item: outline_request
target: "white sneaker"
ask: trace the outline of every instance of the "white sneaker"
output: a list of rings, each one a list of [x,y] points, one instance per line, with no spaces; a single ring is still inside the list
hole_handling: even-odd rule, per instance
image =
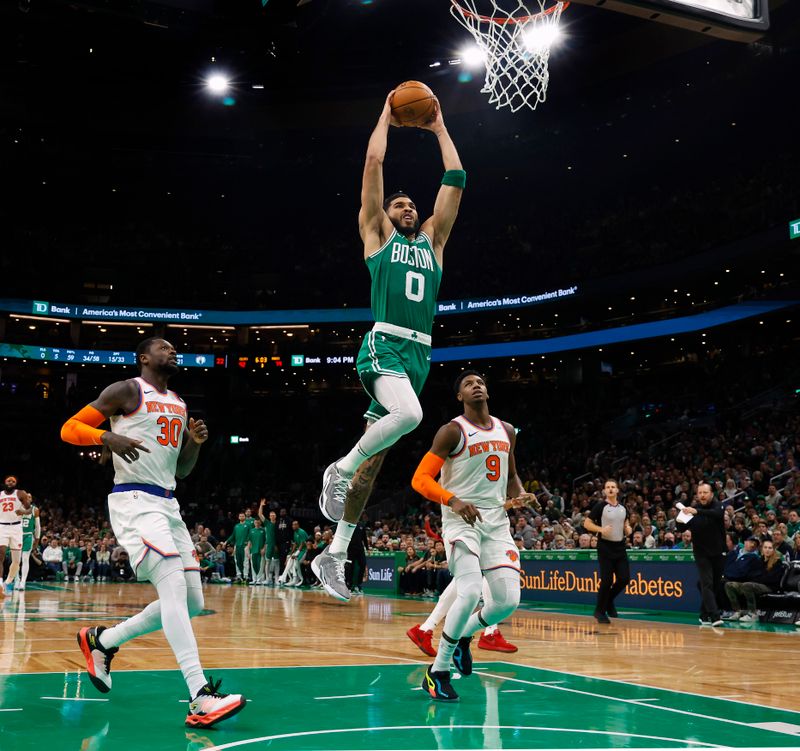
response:
[[[337,555],[329,553],[326,549],[314,558],[311,563],[312,570],[321,583],[328,594],[341,601],[349,601],[351,594],[345,581],[344,568],[347,561],[345,554]]]
[[[757,621],[757,617],[755,614],[747,612],[739,618],[739,623],[752,623]]]
[[[319,506],[322,513],[327,519],[333,522],[339,522],[343,517],[347,492],[351,486],[350,478],[343,476],[338,469],[337,463],[333,462],[326,469],[323,475],[323,485],[319,500]]]
[[[737,612],[733,612],[728,616],[724,618],[724,620],[729,621],[739,621],[741,617],[741,614]]]
[[[190,702],[185,724],[189,727],[209,727],[238,713],[246,704],[246,698],[239,694],[224,694],[219,691],[221,680],[214,683],[210,676],[209,681]]]

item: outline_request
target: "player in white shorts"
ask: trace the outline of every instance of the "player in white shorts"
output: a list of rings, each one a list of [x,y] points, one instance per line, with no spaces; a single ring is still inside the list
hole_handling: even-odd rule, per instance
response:
[[[0,494],[0,585],[0,597],[11,596],[12,592],[12,584],[19,570],[23,544],[23,517],[31,514],[31,503],[29,495],[23,490],[17,489],[17,477],[10,475],[5,478],[4,487]],[[4,583],[2,577],[7,549],[11,555],[11,564]]]
[[[491,416],[488,407],[488,393],[484,379],[477,371],[468,370],[459,375],[455,385],[457,397],[464,405],[464,413],[439,429],[430,450],[420,463],[411,482],[414,489],[428,499],[442,504],[442,532],[456,589],[456,599],[447,613],[435,661],[427,670],[422,686],[435,700],[454,701],[459,699],[450,682],[450,662],[464,676],[472,674],[471,638],[477,630],[497,624],[514,612],[520,600],[520,575],[519,552],[512,538],[505,503],[511,497],[521,504],[534,502],[532,494],[526,493],[517,474],[514,458],[515,432],[511,425]],[[488,591],[483,607],[476,610],[485,577]],[[441,486],[435,479],[441,471]]]
[[[127,551],[138,579],[151,581],[159,596],[139,614],[111,628],[95,627],[80,629],[77,639],[86,659],[90,680],[101,693],[111,691],[110,663],[122,643],[162,628],[174,653],[188,687],[190,700],[186,726],[206,728],[239,712],[247,701],[239,694],[224,695],[219,691],[220,681],[205,678],[190,620],[204,608],[200,571],[194,546],[173,493],[177,478],[184,479],[195,466],[201,446],[209,437],[205,422],[189,418],[184,400],[167,388],[169,378],[179,371],[175,347],[162,338],[149,338],[137,345],[136,358],[141,376],[113,384],[62,426],[61,439],[77,445],[103,445],[114,454],[115,484],[108,498],[110,519],[117,540]],[[110,418],[111,430],[97,429],[105,420]]]

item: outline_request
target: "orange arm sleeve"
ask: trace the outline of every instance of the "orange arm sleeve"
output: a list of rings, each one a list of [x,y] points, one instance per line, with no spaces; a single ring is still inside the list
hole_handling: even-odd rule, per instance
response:
[[[97,428],[107,419],[104,415],[94,407],[87,405],[63,424],[61,431],[61,437],[63,441],[76,445],[98,445],[102,444],[101,437],[105,431]]]
[[[441,486],[435,479],[440,472],[444,464],[444,460],[429,451],[423,458],[416,470],[412,479],[412,485],[413,489],[429,500],[447,506],[454,495]]]

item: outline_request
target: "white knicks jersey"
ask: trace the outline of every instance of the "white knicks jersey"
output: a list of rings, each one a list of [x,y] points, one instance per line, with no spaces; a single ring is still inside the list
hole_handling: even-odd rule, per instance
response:
[[[450,456],[446,459],[441,472],[441,485],[460,499],[482,508],[491,508],[501,506],[505,503],[507,487],[509,459],[511,448],[511,441],[503,424],[499,419],[491,417],[492,427],[487,430],[473,424],[462,415],[453,420],[460,428],[462,435],[458,445]]]
[[[18,522],[22,523],[23,517],[16,514],[17,509],[24,510],[24,507],[18,497],[18,491],[15,489],[11,494],[7,493],[4,489],[0,494],[0,523],[6,524]]]
[[[176,483],[175,473],[188,418],[186,403],[172,391],[161,392],[141,377],[136,377],[135,381],[139,390],[139,403],[135,410],[125,415],[115,415],[110,418],[112,432],[117,434],[142,441],[142,445],[149,449],[150,453],[140,452],[137,460],[129,464],[120,456],[113,454],[116,485],[133,483],[153,485],[169,490],[174,490]]]

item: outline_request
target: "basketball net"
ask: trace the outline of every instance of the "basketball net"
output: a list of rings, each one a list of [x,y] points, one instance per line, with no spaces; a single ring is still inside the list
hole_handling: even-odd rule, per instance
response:
[[[490,103],[495,104],[497,109],[508,106],[513,113],[526,106],[533,110],[546,99],[549,76],[548,64],[551,46],[557,37],[561,13],[570,3],[565,0],[546,7],[545,0],[527,0],[528,4],[537,2],[540,11],[532,15],[522,0],[484,0],[487,9],[491,4],[490,16],[478,12],[478,0],[451,0],[451,13],[471,34],[484,57],[486,72],[485,81],[481,91],[488,94]]]

